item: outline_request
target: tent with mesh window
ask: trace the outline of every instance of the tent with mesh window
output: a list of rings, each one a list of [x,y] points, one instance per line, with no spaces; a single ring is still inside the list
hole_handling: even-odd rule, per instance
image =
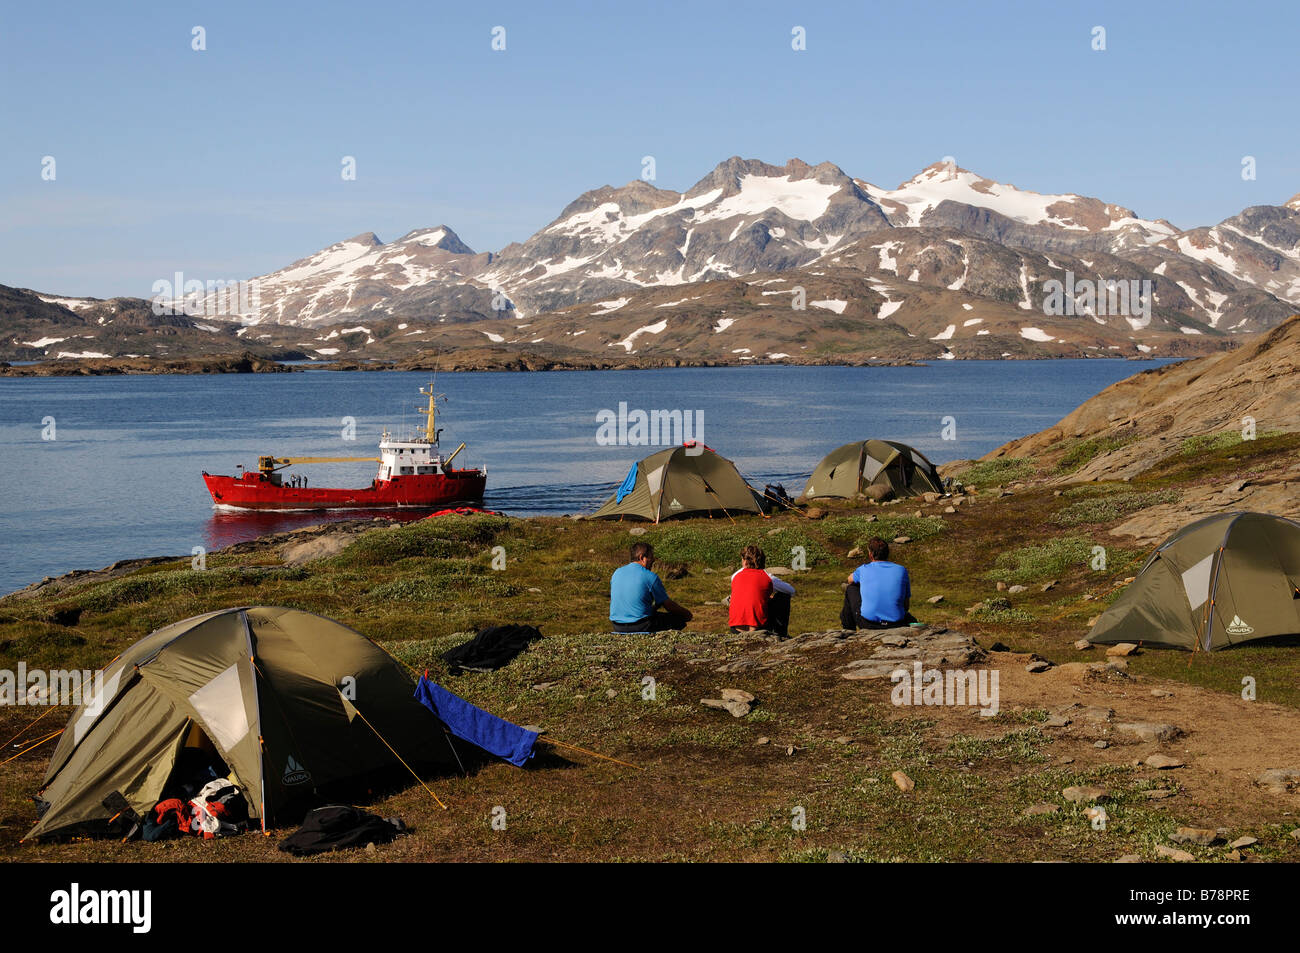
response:
[[[1258,512],[1234,512],[1215,515],[1193,522],[1174,533],[1153,552],[1128,588],[1098,619],[1086,639],[1093,644],[1139,643],[1148,646],[1211,650],[1269,637],[1300,634],[1300,525],[1290,519]]]
[[[163,627],[135,643],[105,668],[97,691],[74,712],[58,743],[37,798],[41,817],[26,839],[68,834],[123,833],[132,815],[144,817],[159,800],[187,750],[203,749],[245,793],[250,815],[265,829],[279,819],[295,823],[316,799],[404,764],[449,769],[458,763],[442,719],[415,697],[416,681],[384,650],[356,631],[330,619],[287,607],[243,607],[211,612]]]
[[[885,486],[892,490],[895,497],[918,496],[926,492],[944,492],[943,482],[935,465],[917,450],[905,444],[893,441],[870,439],[843,445],[825,456],[814,470],[803,492],[803,498],[839,498],[852,499],[872,485]]]
[[[633,464],[623,482],[591,517],[597,519],[633,519],[659,522],[666,519],[691,516],[737,515],[741,513],[762,514],[761,499],[740,474],[733,463],[701,443],[688,442],[684,445],[661,450]]]

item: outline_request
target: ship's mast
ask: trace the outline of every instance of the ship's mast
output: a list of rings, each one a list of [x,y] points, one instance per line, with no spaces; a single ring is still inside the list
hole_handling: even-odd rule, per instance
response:
[[[420,394],[428,397],[428,408],[417,408],[418,412],[426,416],[426,428],[425,432],[426,440],[429,444],[436,444],[438,440],[438,432],[436,426],[436,400],[437,396],[432,381],[428,390],[421,388]]]

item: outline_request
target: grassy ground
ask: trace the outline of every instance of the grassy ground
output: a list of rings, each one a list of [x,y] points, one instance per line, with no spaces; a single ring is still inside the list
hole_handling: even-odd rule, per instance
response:
[[[743,676],[717,675],[716,665],[755,645],[752,638],[727,635],[724,596],[742,544],[759,542],[773,567],[800,557],[792,632],[837,628],[843,580],[857,562],[846,553],[871,535],[911,537],[893,553],[912,573],[915,614],[1015,650],[1069,662],[1080,655],[1071,646],[1141,564],[1147,552],[1117,544],[1104,528],[1187,484],[1264,470],[1295,459],[1300,441],[1290,435],[1200,448],[1132,483],[982,494],[950,515],[939,504],[832,505],[820,521],[787,512],[769,519],[695,520],[629,533],[633,525],[544,518],[454,517],[370,530],[333,558],[285,568],[273,549],[210,557],[203,572],[180,561],[30,599],[0,601],[0,667],[99,668],[135,640],[162,625],[212,609],[249,604],[288,605],[334,617],[374,638],[403,662],[429,673],[468,699],[518,723],[542,725],[556,738],[633,763],[637,769],[551,749],[526,771],[491,762],[463,777],[430,779],[450,810],[441,812],[415,782],[377,796],[370,809],[407,818],[415,833],[372,854],[356,851],[329,860],[390,859],[807,860],[1110,860],[1126,852],[1150,856],[1192,809],[1146,799],[1142,791],[1157,782],[1127,761],[1097,763],[1042,727],[1045,709],[1011,706],[992,719],[893,707],[886,684],[846,681],[822,659]],[[0,858],[59,860],[274,860],[274,840],[254,836],[159,846],[82,841],[31,845],[16,843],[36,819],[29,796],[39,785],[53,742],[0,767]],[[1300,651],[1268,645],[1202,655],[1152,651],[1131,658],[1130,672],[1234,695],[1250,674],[1262,699],[1300,710]],[[607,579],[637,538],[653,542],[671,596],[697,613],[688,631],[653,636],[612,636],[606,631]],[[482,625],[531,622],[546,638],[499,672],[449,676],[438,655]],[[1234,832],[1260,837],[1254,859],[1300,859],[1294,818],[1256,810]],[[1102,784],[1110,790],[1108,829],[1099,833],[1058,791],[1077,784]],[[37,738],[67,721],[64,709],[23,733],[37,709],[0,708],[0,738]],[[745,688],[760,700],[743,720],[698,704],[724,687]],[[979,464],[972,482],[990,486],[1035,473],[1035,460]],[[1027,586],[1004,606],[968,607],[997,596],[998,581]],[[1059,813],[1027,818],[1023,809],[1041,800],[1060,803]],[[917,783],[905,794],[890,778],[899,769]],[[1222,855],[1218,848],[1187,848],[1206,860]],[[505,809],[505,831],[490,824],[497,807]],[[1105,548],[1105,569],[1093,569],[1096,545]],[[643,696],[645,677],[656,680],[653,700]]]

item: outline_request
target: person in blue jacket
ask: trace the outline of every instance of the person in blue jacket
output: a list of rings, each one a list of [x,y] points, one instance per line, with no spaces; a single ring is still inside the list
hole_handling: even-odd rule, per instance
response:
[[[682,629],[693,617],[691,612],[670,599],[660,578],[652,570],[655,560],[653,546],[643,541],[632,544],[630,555],[631,561],[613,572],[610,582],[610,620],[614,631],[624,633],[643,633]]]
[[[841,615],[842,628],[852,630],[861,628],[880,629],[906,625],[916,621],[910,613],[910,579],[905,567],[889,561],[889,545],[882,539],[873,536],[867,544],[870,561],[856,568],[848,578]]]

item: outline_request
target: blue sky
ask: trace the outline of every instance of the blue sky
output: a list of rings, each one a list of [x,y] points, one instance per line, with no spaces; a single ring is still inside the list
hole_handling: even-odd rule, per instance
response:
[[[446,223],[476,250],[494,250],[537,231],[584,190],[637,179],[644,155],[655,156],[658,187],[686,190],[726,157],[834,162],[850,174],[890,188],[947,154],[974,171],[1027,189],[1092,195],[1186,227],[1214,223],[1252,204],[1279,204],[1300,191],[1295,42],[1300,10],[1294,3],[732,3],[720,2],[592,3],[225,2],[10,4],[0,38],[0,283],[68,294],[149,296],[152,282],[179,270],[200,280],[244,278],[278,268],[337,240],[373,229],[386,242],[414,228]],[[341,179],[342,157],[356,157],[356,181]],[[792,27],[806,29],[807,50],[791,50]],[[506,50],[492,51],[492,27],[505,26]],[[1241,161],[1255,156],[1257,179],[1242,181]],[[194,26],[206,30],[206,51],[191,49]],[[1092,29],[1106,29],[1106,51],[1092,50]],[[44,156],[55,158],[55,181],[40,178]]]

